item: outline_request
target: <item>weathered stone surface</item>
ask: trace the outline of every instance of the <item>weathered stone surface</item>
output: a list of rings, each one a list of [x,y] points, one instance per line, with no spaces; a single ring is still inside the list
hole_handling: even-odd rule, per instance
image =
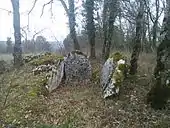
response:
[[[79,81],[80,83],[80,81],[84,82],[90,80],[92,71],[91,70],[91,65],[89,59],[88,61],[88,57],[81,52],[79,51],[71,51],[65,58],[64,56],[64,60],[60,62],[58,68],[54,69],[50,72],[50,74],[48,78],[47,89],[51,92],[59,86],[62,80],[65,80],[65,83]]]
[[[34,68],[33,71],[34,76],[35,75],[39,74],[43,72],[48,72],[53,70],[51,69],[55,69],[57,67],[54,65],[47,64],[49,65],[40,65]]]
[[[118,60],[116,54],[118,53],[115,54],[116,58],[112,56],[109,58],[107,60],[103,66],[101,74],[101,86],[102,84],[104,98],[105,98],[115,95],[119,94],[119,90],[122,83],[125,77],[125,70],[127,67],[126,68],[126,63],[125,58],[124,60],[121,56]]]
[[[66,81],[70,81],[71,80],[75,81],[76,80],[80,81],[90,79],[92,74],[92,71],[90,62],[87,56],[81,52],[79,51],[72,51],[74,52],[70,52],[66,57],[64,61],[65,67],[65,71]]]
[[[60,84],[63,78],[64,74],[64,61],[62,61],[61,63],[60,61],[59,67],[55,69],[56,68],[53,68],[49,75],[50,76],[47,76],[48,81],[47,84],[46,88],[50,91],[48,92],[51,92],[57,88]]]

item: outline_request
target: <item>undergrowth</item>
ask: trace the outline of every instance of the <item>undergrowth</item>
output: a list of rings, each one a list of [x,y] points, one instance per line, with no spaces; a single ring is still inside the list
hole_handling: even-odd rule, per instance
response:
[[[155,64],[155,59],[152,55],[146,54],[140,56],[138,74],[134,77],[132,76],[124,81],[124,83],[120,90],[120,95],[119,97],[107,100],[104,100],[102,94],[102,89],[99,83],[101,65],[96,61],[92,62],[93,68],[93,78],[91,83],[83,86],[81,82],[79,86],[74,86],[66,85],[62,86],[49,95],[44,87],[44,80],[45,72],[35,76],[32,73],[32,66],[27,65],[23,67],[18,70],[13,70],[0,75],[0,127],[4,128],[6,126],[12,125],[18,128],[112,128],[116,127],[121,128],[141,128],[145,127],[152,128],[169,128],[170,123],[170,111],[168,108],[164,110],[160,111],[155,111],[145,104],[145,99],[146,95],[151,88],[152,78],[153,69]]]

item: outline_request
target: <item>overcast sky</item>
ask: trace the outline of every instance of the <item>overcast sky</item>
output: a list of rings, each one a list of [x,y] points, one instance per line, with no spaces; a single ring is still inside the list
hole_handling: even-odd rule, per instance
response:
[[[41,34],[47,38],[49,40],[55,40],[56,38],[59,40],[63,40],[68,33],[69,31],[67,23],[68,21],[67,17],[65,14],[65,12],[60,2],[55,2],[53,5],[53,16],[51,19],[50,5],[48,5],[45,7],[44,14],[40,19],[40,17],[42,10],[42,8],[43,4],[49,2],[49,0],[38,0],[36,6],[32,12],[30,16],[30,29],[31,33],[29,35],[29,39],[33,35],[35,31],[39,31],[45,28],[45,29]],[[4,9],[12,11],[12,9],[11,0],[3,0],[0,5],[0,40],[6,40],[6,38],[11,35],[13,40],[13,18],[12,13],[8,13],[8,12],[1,9]],[[21,22],[21,27],[23,27],[27,25],[28,21],[27,14],[28,12],[31,8],[33,4],[34,0],[20,0],[20,4]],[[79,2],[78,7],[80,4]]]

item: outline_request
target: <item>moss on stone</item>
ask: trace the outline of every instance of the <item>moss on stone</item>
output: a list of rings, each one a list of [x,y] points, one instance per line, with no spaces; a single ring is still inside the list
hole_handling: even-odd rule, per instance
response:
[[[92,73],[92,77],[91,80],[96,83],[99,83],[100,81],[100,73],[99,69],[95,68],[97,69],[94,69]]]
[[[124,79],[124,75],[122,71],[119,72],[117,69],[112,76],[112,79],[116,80],[115,81],[115,85],[117,86],[121,86],[121,82],[122,83]]]
[[[121,59],[125,59],[126,58],[122,53],[118,52],[114,53],[112,53],[109,58],[114,58],[112,59],[116,62],[120,60]]]
[[[75,50],[70,52],[73,54],[76,54],[85,56],[86,57],[88,56],[79,50]]]
[[[46,54],[40,57],[41,58],[34,59],[28,63],[34,66],[44,65],[51,64],[55,64],[55,61],[59,60],[63,60],[65,58],[62,56],[60,56],[56,54]]]

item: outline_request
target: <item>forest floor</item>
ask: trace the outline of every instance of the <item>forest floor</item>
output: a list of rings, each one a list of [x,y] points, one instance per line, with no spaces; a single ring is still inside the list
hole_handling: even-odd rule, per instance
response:
[[[170,128],[170,107],[164,110],[155,111],[145,104],[147,94],[152,84],[152,76],[153,70],[155,66],[155,57],[150,54],[141,54],[139,61],[139,67],[137,76],[130,77],[125,80],[120,93],[120,97],[105,100],[103,97],[101,87],[98,82],[93,82],[87,85],[82,85],[74,86],[66,85],[59,88],[56,91],[49,95],[45,96],[36,93],[40,90],[36,88],[43,78],[43,75],[32,76],[32,67],[25,66],[18,70],[14,70],[7,72],[0,76],[1,83],[0,84],[0,127],[4,127],[10,124],[19,128],[87,128]],[[93,62],[93,67],[98,70],[101,68],[98,62]]]

